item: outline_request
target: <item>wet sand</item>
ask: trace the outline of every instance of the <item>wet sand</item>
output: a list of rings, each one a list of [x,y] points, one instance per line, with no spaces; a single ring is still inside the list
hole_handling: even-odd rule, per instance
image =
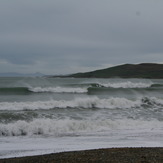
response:
[[[0,163],[87,163],[91,162],[100,163],[147,163],[163,163],[163,148],[161,147],[159,148],[114,148],[102,149],[88,150],[80,151],[66,152],[50,154],[43,155],[37,156],[30,156],[17,158],[1,159],[0,158]]]

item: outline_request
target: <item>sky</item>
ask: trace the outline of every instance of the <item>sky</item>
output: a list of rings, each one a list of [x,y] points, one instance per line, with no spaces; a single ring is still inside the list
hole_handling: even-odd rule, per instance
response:
[[[0,73],[12,72],[25,73],[31,73],[40,72],[48,75],[63,74],[67,74],[79,72],[85,72],[109,67],[127,63],[135,64],[144,62],[157,63],[163,63],[163,23],[162,19],[163,13],[163,0],[45,0],[0,0]]]

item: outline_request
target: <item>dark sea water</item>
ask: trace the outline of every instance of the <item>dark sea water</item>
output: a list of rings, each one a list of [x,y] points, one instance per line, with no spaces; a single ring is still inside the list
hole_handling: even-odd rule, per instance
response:
[[[97,148],[118,147],[128,147],[143,146],[150,147],[163,146],[163,80],[159,79],[160,80],[153,79],[149,80],[145,79],[85,79],[63,78],[29,78],[0,78],[0,158],[11,157],[40,154],[55,152]]]

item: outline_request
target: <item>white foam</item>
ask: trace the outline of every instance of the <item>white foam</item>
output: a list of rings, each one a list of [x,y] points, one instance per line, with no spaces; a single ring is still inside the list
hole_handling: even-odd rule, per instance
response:
[[[150,129],[142,130],[128,130],[130,129],[122,130],[111,130],[105,133],[97,133],[96,135],[78,136],[72,136],[56,137],[56,138],[52,136],[50,137],[34,137],[36,136],[28,137],[29,136],[23,137],[0,137],[1,146],[0,151],[0,158],[18,157],[25,156],[36,155],[40,155],[50,153],[55,153],[59,152],[72,151],[94,149],[104,148],[121,147],[158,147],[163,146],[163,138],[162,140],[163,134],[162,130],[156,129],[152,130],[149,128]]]
[[[80,120],[76,120],[67,118],[63,119],[36,119],[32,121],[29,122],[25,121],[18,121],[14,123],[5,124],[1,124],[0,127],[0,136],[22,136],[22,135],[26,136],[39,135],[52,136],[52,135],[56,137],[60,136],[71,135],[71,136],[76,135],[88,135],[92,134],[95,135],[98,133],[103,132],[107,132],[111,130],[122,130],[126,129],[130,130],[132,129],[137,130],[154,129],[158,129],[162,130],[162,122],[155,120],[150,121],[138,120],[125,119],[121,120],[99,119],[94,119],[92,116],[88,119]]]
[[[87,88],[77,88],[63,87],[30,87],[29,90],[33,92],[46,92],[61,93],[86,93],[87,92]]]
[[[137,82],[125,81],[127,82],[123,82],[111,83],[101,84],[101,83],[99,84],[105,87],[120,88],[147,88],[151,86],[153,84],[151,82],[147,83]]]
[[[126,99],[127,98],[117,98],[101,99],[97,97],[89,97],[87,98],[76,98],[73,100],[68,101],[64,100],[60,100],[58,101],[54,100],[46,101],[25,102],[0,102],[0,110],[33,110],[44,109],[63,108],[77,108],[75,107],[84,108],[108,108],[112,109],[117,108],[126,108],[137,107],[141,106],[141,100],[134,101]]]
[[[119,108],[132,108],[139,107],[144,103],[149,104],[155,106],[163,105],[163,101],[162,99],[158,99],[154,97],[139,99],[134,101],[124,98],[117,98],[101,99],[97,97],[90,97],[86,98],[76,98],[73,100],[68,101],[64,100],[60,100],[58,101],[54,100],[46,101],[25,102],[0,102],[0,110],[33,110],[44,109],[63,108],[106,108],[110,109]]]

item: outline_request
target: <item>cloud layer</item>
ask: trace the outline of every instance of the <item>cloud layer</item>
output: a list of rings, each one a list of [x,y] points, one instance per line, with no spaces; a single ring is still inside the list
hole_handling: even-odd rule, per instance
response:
[[[39,72],[37,71],[47,74],[63,74],[81,71],[87,71],[106,67],[110,65],[115,65],[125,63],[156,62],[163,62],[163,48],[162,44],[163,40],[163,32],[162,34],[163,24],[162,18],[163,12],[162,8],[163,4],[163,1],[159,0],[158,1],[148,0],[141,1],[125,0],[124,1],[118,0],[90,0],[86,1],[80,0],[77,1],[73,0],[53,0],[42,1],[36,0],[20,1],[22,0],[6,1],[0,1],[0,20],[1,24],[0,31],[0,72],[9,72],[13,71],[26,73]]]

